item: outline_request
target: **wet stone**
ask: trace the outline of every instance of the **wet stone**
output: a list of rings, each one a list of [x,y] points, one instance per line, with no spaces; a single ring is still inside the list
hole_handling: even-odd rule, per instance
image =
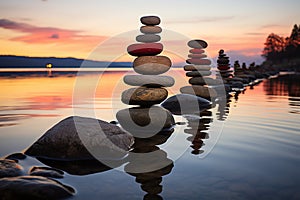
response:
[[[17,162],[13,160],[5,159],[1,159],[0,162],[0,178],[7,177],[13,177],[22,175],[23,172],[22,171],[23,167],[22,169],[21,165],[17,164]]]
[[[165,76],[149,75],[125,75],[123,79],[126,84],[134,86],[138,86],[155,87],[169,87],[173,86],[175,82],[174,78],[173,78],[169,76]]]
[[[18,177],[8,178],[4,178],[0,179],[0,189],[1,199],[60,199],[67,198],[73,195],[75,191],[72,187],[65,185],[55,180],[44,177],[38,176],[20,176]]]
[[[12,154],[11,154],[5,157],[5,159],[16,160],[14,161],[22,160],[26,158],[26,157],[27,156],[22,153],[14,153]]]
[[[63,178],[64,176],[64,172],[60,170],[48,167],[39,167],[35,166],[30,169],[29,174],[32,176],[39,176],[55,178]]]

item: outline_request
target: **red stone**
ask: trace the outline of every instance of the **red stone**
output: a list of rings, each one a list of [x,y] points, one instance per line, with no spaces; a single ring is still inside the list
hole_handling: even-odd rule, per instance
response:
[[[135,56],[153,56],[161,53],[163,49],[163,45],[160,43],[137,43],[135,44],[130,45],[127,47],[127,51],[130,55]]]
[[[193,59],[188,59],[185,61],[189,64],[202,65],[210,65],[211,63],[211,61],[207,59],[201,59],[191,58]]]
[[[189,52],[195,54],[201,54],[205,52],[203,49],[190,49]]]
[[[230,69],[229,65],[223,64],[225,65],[218,65],[217,69],[218,68],[220,70],[226,70]]]

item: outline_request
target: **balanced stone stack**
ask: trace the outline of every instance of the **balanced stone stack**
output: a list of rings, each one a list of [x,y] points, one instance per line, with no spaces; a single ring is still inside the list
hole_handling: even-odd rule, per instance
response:
[[[158,34],[163,30],[158,26],[160,23],[160,18],[156,16],[146,16],[139,19],[143,25],[140,29],[142,34],[137,36],[136,39],[137,43],[129,45],[127,50],[130,55],[137,57],[133,63],[133,68],[137,75],[126,75],[123,80],[127,84],[131,86],[137,86],[127,90],[122,93],[122,102],[129,105],[138,105],[138,107],[122,110],[117,113],[117,118],[123,128],[131,133],[136,132],[152,131],[149,129],[145,130],[147,125],[160,126],[164,128],[170,127],[175,123],[172,114],[168,111],[158,106],[152,106],[160,103],[168,97],[168,91],[164,87],[169,87],[175,84],[173,77],[161,75],[169,70],[172,64],[170,59],[165,56],[158,56],[163,50],[163,45],[159,42],[161,38]],[[127,123],[132,119],[135,125],[134,127],[132,123]],[[154,112],[150,113],[152,109],[156,111]]]
[[[187,43],[187,45],[191,48],[189,52],[191,53],[187,56],[189,57],[186,61],[187,65],[184,66],[184,70],[187,71],[186,76],[191,77],[188,82],[193,86],[185,86],[180,89],[181,93],[192,94],[208,99],[215,98],[217,95],[215,90],[211,88],[207,87],[210,86],[215,85],[217,84],[216,80],[209,77],[207,77],[211,75],[211,61],[205,57],[207,57],[204,53],[204,49],[209,45],[203,40],[195,39],[197,40],[192,40]]]
[[[228,83],[230,81],[230,77],[233,75],[231,73],[234,71],[230,70],[229,57],[225,54],[223,49],[222,48],[219,52],[219,56],[217,60],[218,66],[219,67],[217,67],[220,73],[221,77],[222,78],[224,83]]]

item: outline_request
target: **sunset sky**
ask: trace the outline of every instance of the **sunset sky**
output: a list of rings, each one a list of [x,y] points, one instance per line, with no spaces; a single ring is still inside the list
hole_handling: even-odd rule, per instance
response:
[[[252,60],[257,62],[261,62],[260,56],[266,37],[273,32],[285,37],[289,36],[293,25],[300,23],[300,0],[254,0],[250,1],[240,0],[229,0],[225,1],[215,0],[204,1],[200,0],[154,0],[150,1],[138,0],[46,0],[11,0],[0,2],[0,55],[44,56],[88,58],[93,49],[106,40],[116,35],[139,29],[140,25],[139,18],[145,15],[159,15],[162,22],[160,26],[165,29],[177,32],[189,38],[198,38],[206,40],[209,44],[207,51],[211,57],[215,56],[220,48],[224,49],[233,60],[237,59],[248,62]],[[131,59],[127,56],[124,60]],[[113,48],[119,48],[116,44]]]

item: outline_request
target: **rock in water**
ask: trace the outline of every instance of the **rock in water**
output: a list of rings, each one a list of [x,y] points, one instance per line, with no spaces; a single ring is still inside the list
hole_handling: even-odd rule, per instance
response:
[[[53,199],[61,199],[69,197],[73,195],[75,191],[72,187],[65,185],[55,180],[44,177],[38,176],[20,176],[18,177],[8,178],[4,178],[0,179],[0,189],[1,199],[9,200],[22,199],[40,200]]]
[[[125,75],[123,79],[126,84],[134,86],[138,86],[157,87],[169,87],[173,86],[175,82],[174,78],[173,78],[169,76],[165,76],[147,75]]]
[[[141,20],[141,23],[145,25],[149,25],[153,26],[155,25],[159,25],[161,21],[159,17],[155,16],[143,16],[145,17],[141,17],[140,22]]]
[[[63,178],[64,174],[64,172],[60,170],[48,167],[37,167],[35,166],[31,168],[29,173],[30,173],[31,176],[41,176],[46,177],[59,178]]]
[[[132,44],[127,47],[127,51],[130,55],[135,56],[154,56],[161,53],[163,49],[163,45],[160,43],[135,43],[137,44]]]
[[[138,73],[146,75],[156,75],[161,74],[167,72],[170,68],[172,64],[171,60],[168,57],[164,56],[140,56],[134,60],[133,65],[134,70]]]
[[[162,31],[161,27],[157,26],[141,26],[140,28],[140,32],[146,34],[157,34],[162,32]]]
[[[0,178],[7,177],[13,177],[22,175],[22,167],[13,160],[6,159],[2,159],[1,161],[0,159]]]
[[[211,107],[211,102],[203,98],[194,95],[186,94],[178,94],[169,98],[162,103],[162,107],[163,107],[168,110],[173,114],[177,115],[188,114],[194,114],[194,113],[198,114],[204,109]]]
[[[188,42],[188,45],[189,47],[198,49],[207,48],[208,45],[206,41],[202,40],[192,40]]]
[[[139,105],[147,107],[152,106],[152,105],[161,103],[164,99],[166,99],[168,95],[168,91],[166,89],[162,88],[154,88],[140,87],[138,88],[131,88],[127,90],[126,90],[122,93],[122,97],[121,99],[123,103],[130,105]]]
[[[167,110],[161,107],[157,106],[153,106],[149,108],[144,108],[138,107],[120,110],[116,115],[117,118],[121,126],[130,133],[137,137],[145,138],[146,137],[150,137],[158,133],[162,130],[166,128],[171,128],[175,124],[174,119],[171,113]]]
[[[94,155],[101,156],[113,155],[108,152],[115,152],[117,157],[121,156],[129,150],[134,140],[132,136],[122,130],[117,126],[104,121],[91,118],[72,116],[61,121],[50,129],[30,147],[25,152],[26,155],[50,159],[63,160],[78,160],[95,159],[88,151],[92,151]]]

